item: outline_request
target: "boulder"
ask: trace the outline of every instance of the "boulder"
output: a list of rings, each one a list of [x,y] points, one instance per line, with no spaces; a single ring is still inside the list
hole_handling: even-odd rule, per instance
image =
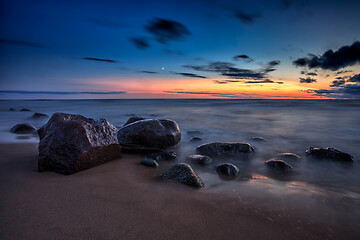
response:
[[[276,159],[288,161],[301,161],[302,159],[301,157],[296,154],[292,153],[281,153],[277,155]]]
[[[153,159],[151,159],[144,157],[141,162],[141,164],[146,166],[153,167],[159,167],[159,165],[157,161]]]
[[[265,164],[269,169],[274,170],[279,172],[288,173],[293,173],[293,169],[289,164],[282,160],[280,160],[270,159],[265,162]]]
[[[59,113],[55,113],[43,127],[38,130],[38,134],[40,138],[39,147],[39,154],[38,167],[39,171],[52,171],[67,175],[99,165],[116,158],[120,156],[121,150],[121,146],[117,143],[115,127],[114,127],[104,119],[98,121],[78,115]]]
[[[190,155],[192,156],[188,156],[187,159],[188,160],[201,165],[210,165],[208,164],[212,163],[212,159],[210,157],[202,155]]]
[[[343,162],[353,162],[353,158],[350,154],[343,152],[340,151],[336,149],[328,147],[329,148],[315,148],[311,147],[305,151],[308,157],[318,159],[325,159]]]
[[[41,113],[35,113],[29,118],[34,119],[39,119],[48,118],[49,116],[45,114]]]
[[[28,124],[18,124],[14,126],[10,129],[10,133],[11,132],[15,134],[28,134],[34,132],[36,130],[35,127],[32,126]]]
[[[175,165],[171,167],[163,174],[160,176],[164,179],[173,179],[183,184],[189,185],[198,188],[204,187],[204,184],[189,164],[184,163],[180,163]]]
[[[213,143],[209,143],[201,145],[197,148],[198,153],[209,156],[213,156],[216,157],[225,155],[226,156],[245,156],[249,158],[253,155],[254,151],[254,149],[250,144],[246,143],[237,143],[219,142],[215,142]]]
[[[161,152],[152,153],[148,155],[147,156],[147,157],[158,161],[167,160],[175,160],[177,157],[176,152],[171,152],[159,151]]]
[[[24,108],[19,111],[32,111],[29,109]]]
[[[133,116],[132,118],[131,116],[123,126],[125,126],[138,121],[144,120],[145,118],[137,116]]]
[[[233,164],[229,163],[221,163],[223,164],[219,164],[216,168],[216,171],[219,173],[229,176],[235,177],[239,175],[240,171],[238,167]]]
[[[136,145],[148,148],[152,148],[165,149],[172,146],[176,145],[180,142],[181,136],[180,130],[178,125],[175,121],[162,119],[160,120],[147,119],[145,120],[141,120],[125,126],[118,130],[117,138],[120,144],[129,145]]]

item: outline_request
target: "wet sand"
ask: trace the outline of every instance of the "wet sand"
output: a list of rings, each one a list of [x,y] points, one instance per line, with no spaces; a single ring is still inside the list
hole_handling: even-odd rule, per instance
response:
[[[196,189],[173,182],[162,181],[159,176],[171,163],[162,164],[158,169],[149,168],[139,164],[141,157],[124,154],[121,158],[91,169],[67,176],[49,172],[38,173],[37,168],[37,144],[1,144],[0,149],[0,239],[356,239],[359,233],[359,222],[350,224],[340,218],[323,216],[311,221],[306,221],[310,215],[316,216],[316,212],[299,207],[284,214],[276,208],[271,208],[271,204],[264,207],[259,203],[269,201],[266,197],[257,196],[255,201],[239,201],[239,195],[246,199],[252,199],[246,192],[250,185],[235,194],[220,191],[215,187],[207,186],[203,189]]]

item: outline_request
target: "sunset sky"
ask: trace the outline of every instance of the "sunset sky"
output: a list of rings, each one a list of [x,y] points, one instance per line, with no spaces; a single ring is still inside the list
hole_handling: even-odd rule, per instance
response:
[[[360,98],[360,1],[324,1],[290,0],[258,1],[213,0],[121,1],[80,1],[0,0],[0,99],[77,98],[356,98]]]

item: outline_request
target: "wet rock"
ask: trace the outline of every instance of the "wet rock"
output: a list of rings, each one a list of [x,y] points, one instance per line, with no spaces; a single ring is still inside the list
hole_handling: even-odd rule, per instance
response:
[[[238,167],[233,164],[229,163],[221,163],[223,164],[219,164],[216,168],[216,171],[219,173],[229,176],[235,177],[239,175],[240,171]]]
[[[200,135],[203,133],[197,130],[190,130],[186,132],[188,133],[186,134],[193,135]]]
[[[274,170],[279,172],[288,173],[293,173],[293,169],[289,164],[282,160],[280,160],[270,159],[265,162],[265,164],[269,169]]]
[[[40,138],[38,167],[39,171],[52,171],[63,174],[70,174],[99,165],[116,158],[120,156],[121,151],[121,147],[117,142],[114,132],[114,127],[104,119],[98,121],[78,115],[59,113],[54,113],[46,125],[45,125],[37,131]]]
[[[305,151],[308,157],[318,159],[325,159],[337,161],[342,162],[353,162],[353,158],[350,154],[343,152],[340,151],[336,149],[328,147],[329,148],[315,148],[311,147]]]
[[[36,130],[35,127],[32,126],[28,124],[18,124],[14,126],[10,129],[10,133],[11,132],[15,134],[28,134],[34,132]]]
[[[159,167],[159,165],[157,161],[153,159],[150,159],[145,157],[145,158],[142,159],[141,164],[146,166],[153,167]]]
[[[251,139],[252,141],[261,142],[267,142],[268,140],[262,137],[252,137]]]
[[[293,153],[281,153],[279,154],[278,154],[276,158],[280,160],[291,161],[301,161],[302,159],[301,157]]]
[[[200,141],[203,139],[199,137],[193,137],[192,136],[191,141]]]
[[[162,119],[158,120],[146,119],[148,120],[141,120],[125,126],[118,131],[117,138],[120,144],[126,145],[131,144],[138,145],[143,147],[165,149],[172,146],[176,145],[180,142],[181,136],[180,130],[177,123],[175,121]]]
[[[162,152],[158,152],[147,155],[148,158],[154,159],[158,161],[169,160],[175,160],[177,157],[176,152],[168,152],[160,151]]]
[[[210,157],[202,155],[192,155],[187,157],[187,160],[189,160],[195,163],[202,165],[210,165],[208,164],[212,163],[212,159]]]
[[[49,116],[45,114],[39,113],[35,113],[29,118],[34,119],[39,119],[48,118]]]
[[[125,126],[135,122],[140,121],[146,119],[146,118],[141,117],[137,116],[133,116],[132,118],[131,116],[123,126]]]
[[[180,163],[175,165],[171,167],[163,174],[160,176],[164,179],[173,179],[183,184],[189,185],[198,188],[204,187],[204,183],[203,182],[198,176],[189,164],[184,163]]]
[[[250,144],[246,143],[229,143],[219,142],[215,142],[213,143],[209,143],[201,145],[197,147],[197,151],[201,154],[211,156],[221,156],[225,155],[230,156],[245,156],[249,158],[253,155],[254,151],[253,147]]]
[[[13,108],[9,108],[8,111],[17,111]]]
[[[19,111],[32,111],[29,109],[24,108]]]

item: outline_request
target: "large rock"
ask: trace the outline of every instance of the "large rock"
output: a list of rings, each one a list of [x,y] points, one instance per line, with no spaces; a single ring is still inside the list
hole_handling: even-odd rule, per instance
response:
[[[281,153],[277,155],[276,159],[288,161],[301,161],[302,159],[301,157],[296,154],[292,153]]]
[[[54,113],[46,125],[45,125],[37,131],[40,138],[39,148],[39,158],[38,165],[39,171],[52,171],[63,174],[70,174],[99,165],[111,160],[120,156],[121,150],[121,146],[117,143],[116,136],[116,128],[104,119],[98,121],[78,115],[59,113]]]
[[[177,145],[181,139],[181,135],[180,130],[178,125],[175,121],[162,119],[160,120],[147,119],[134,122],[121,128],[117,134],[117,138],[120,144],[129,145],[136,145],[148,148],[152,148],[165,149],[172,146]]]
[[[219,173],[229,176],[235,177],[239,175],[240,171],[238,167],[233,164],[229,163],[221,163],[223,164],[219,164],[216,168],[216,171]]]
[[[131,116],[123,126],[125,126],[138,121],[144,120],[147,119],[142,117],[136,116],[132,116],[132,118]]]
[[[201,154],[216,157],[225,155],[228,156],[245,156],[249,158],[253,155],[254,151],[254,149],[250,144],[246,143],[231,143],[215,142],[213,143],[209,143],[201,145],[197,147],[197,151]]]
[[[181,163],[173,166],[168,169],[161,177],[164,179],[173,179],[181,183],[195,187],[199,188],[204,187],[204,184],[192,168],[191,166],[185,163]]]
[[[14,126],[10,129],[10,132],[17,134],[28,134],[34,132],[36,129],[32,126],[28,124],[18,124]]]
[[[293,173],[293,169],[289,164],[282,160],[270,159],[265,162],[265,164],[270,170],[274,170],[279,172],[288,173]]]
[[[343,162],[353,162],[353,158],[350,154],[343,152],[340,151],[336,149],[328,147],[329,148],[316,148],[310,147],[310,148],[306,150],[306,152],[307,156],[312,158],[319,159],[325,159]]]

